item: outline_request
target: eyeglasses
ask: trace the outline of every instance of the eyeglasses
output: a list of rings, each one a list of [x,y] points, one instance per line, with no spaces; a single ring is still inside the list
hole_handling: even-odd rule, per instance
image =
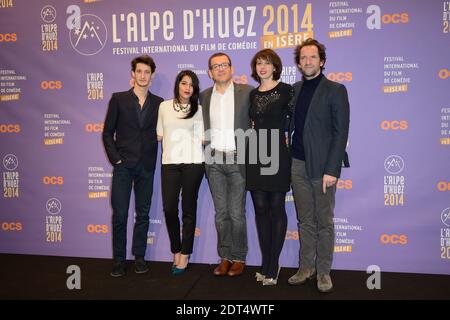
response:
[[[216,70],[220,69],[218,68],[226,69],[230,67],[232,65],[229,63],[223,63],[219,64],[214,64],[210,66],[210,69],[215,71]]]

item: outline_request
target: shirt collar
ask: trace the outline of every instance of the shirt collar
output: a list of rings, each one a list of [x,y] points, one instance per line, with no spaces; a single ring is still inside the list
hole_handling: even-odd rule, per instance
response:
[[[231,92],[234,92],[234,83],[232,80],[231,83],[226,90],[224,94]],[[214,84],[213,90],[213,94],[218,93],[216,89],[216,84]]]

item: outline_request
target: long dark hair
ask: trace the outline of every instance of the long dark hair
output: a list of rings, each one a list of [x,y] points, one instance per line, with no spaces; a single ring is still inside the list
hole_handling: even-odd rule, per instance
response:
[[[193,93],[189,99],[190,108],[189,112],[184,119],[188,119],[194,116],[198,110],[199,95],[200,91],[199,84],[199,80],[197,76],[193,71],[189,70],[182,70],[177,76],[175,82],[174,91],[175,103],[180,103],[179,98],[180,98],[179,91],[179,85],[184,76],[189,76],[192,82],[193,89]]]

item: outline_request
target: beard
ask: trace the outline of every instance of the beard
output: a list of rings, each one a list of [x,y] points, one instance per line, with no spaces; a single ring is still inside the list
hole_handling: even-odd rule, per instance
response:
[[[310,68],[306,70],[305,71],[302,67],[301,72],[304,77],[314,77],[320,74],[321,70],[320,68],[316,69],[312,69]]]

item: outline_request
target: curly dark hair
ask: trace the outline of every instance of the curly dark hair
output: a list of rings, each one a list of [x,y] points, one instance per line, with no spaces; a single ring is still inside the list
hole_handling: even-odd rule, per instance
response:
[[[140,63],[146,64],[146,65],[150,66],[152,75],[155,72],[156,68],[155,62],[154,61],[150,56],[146,55],[142,55],[133,59],[131,62],[132,71],[135,72],[137,64]]]
[[[256,71],[256,66],[258,58],[259,59],[267,61],[273,64],[274,68],[273,77],[274,80],[279,80],[282,72],[282,63],[280,58],[276,52],[274,50],[270,49],[263,49],[256,53],[254,57],[253,57],[250,65],[251,67],[252,73],[251,75],[253,79],[259,83],[260,83],[260,79]]]
[[[320,59],[323,63],[321,67],[321,72],[324,68],[324,67],[326,60],[326,47],[322,44],[316,40],[311,38],[307,38],[309,39],[304,40],[301,44],[296,47],[294,51],[295,63],[298,65],[300,62],[300,53],[302,48],[306,46],[316,46],[318,50]]]

